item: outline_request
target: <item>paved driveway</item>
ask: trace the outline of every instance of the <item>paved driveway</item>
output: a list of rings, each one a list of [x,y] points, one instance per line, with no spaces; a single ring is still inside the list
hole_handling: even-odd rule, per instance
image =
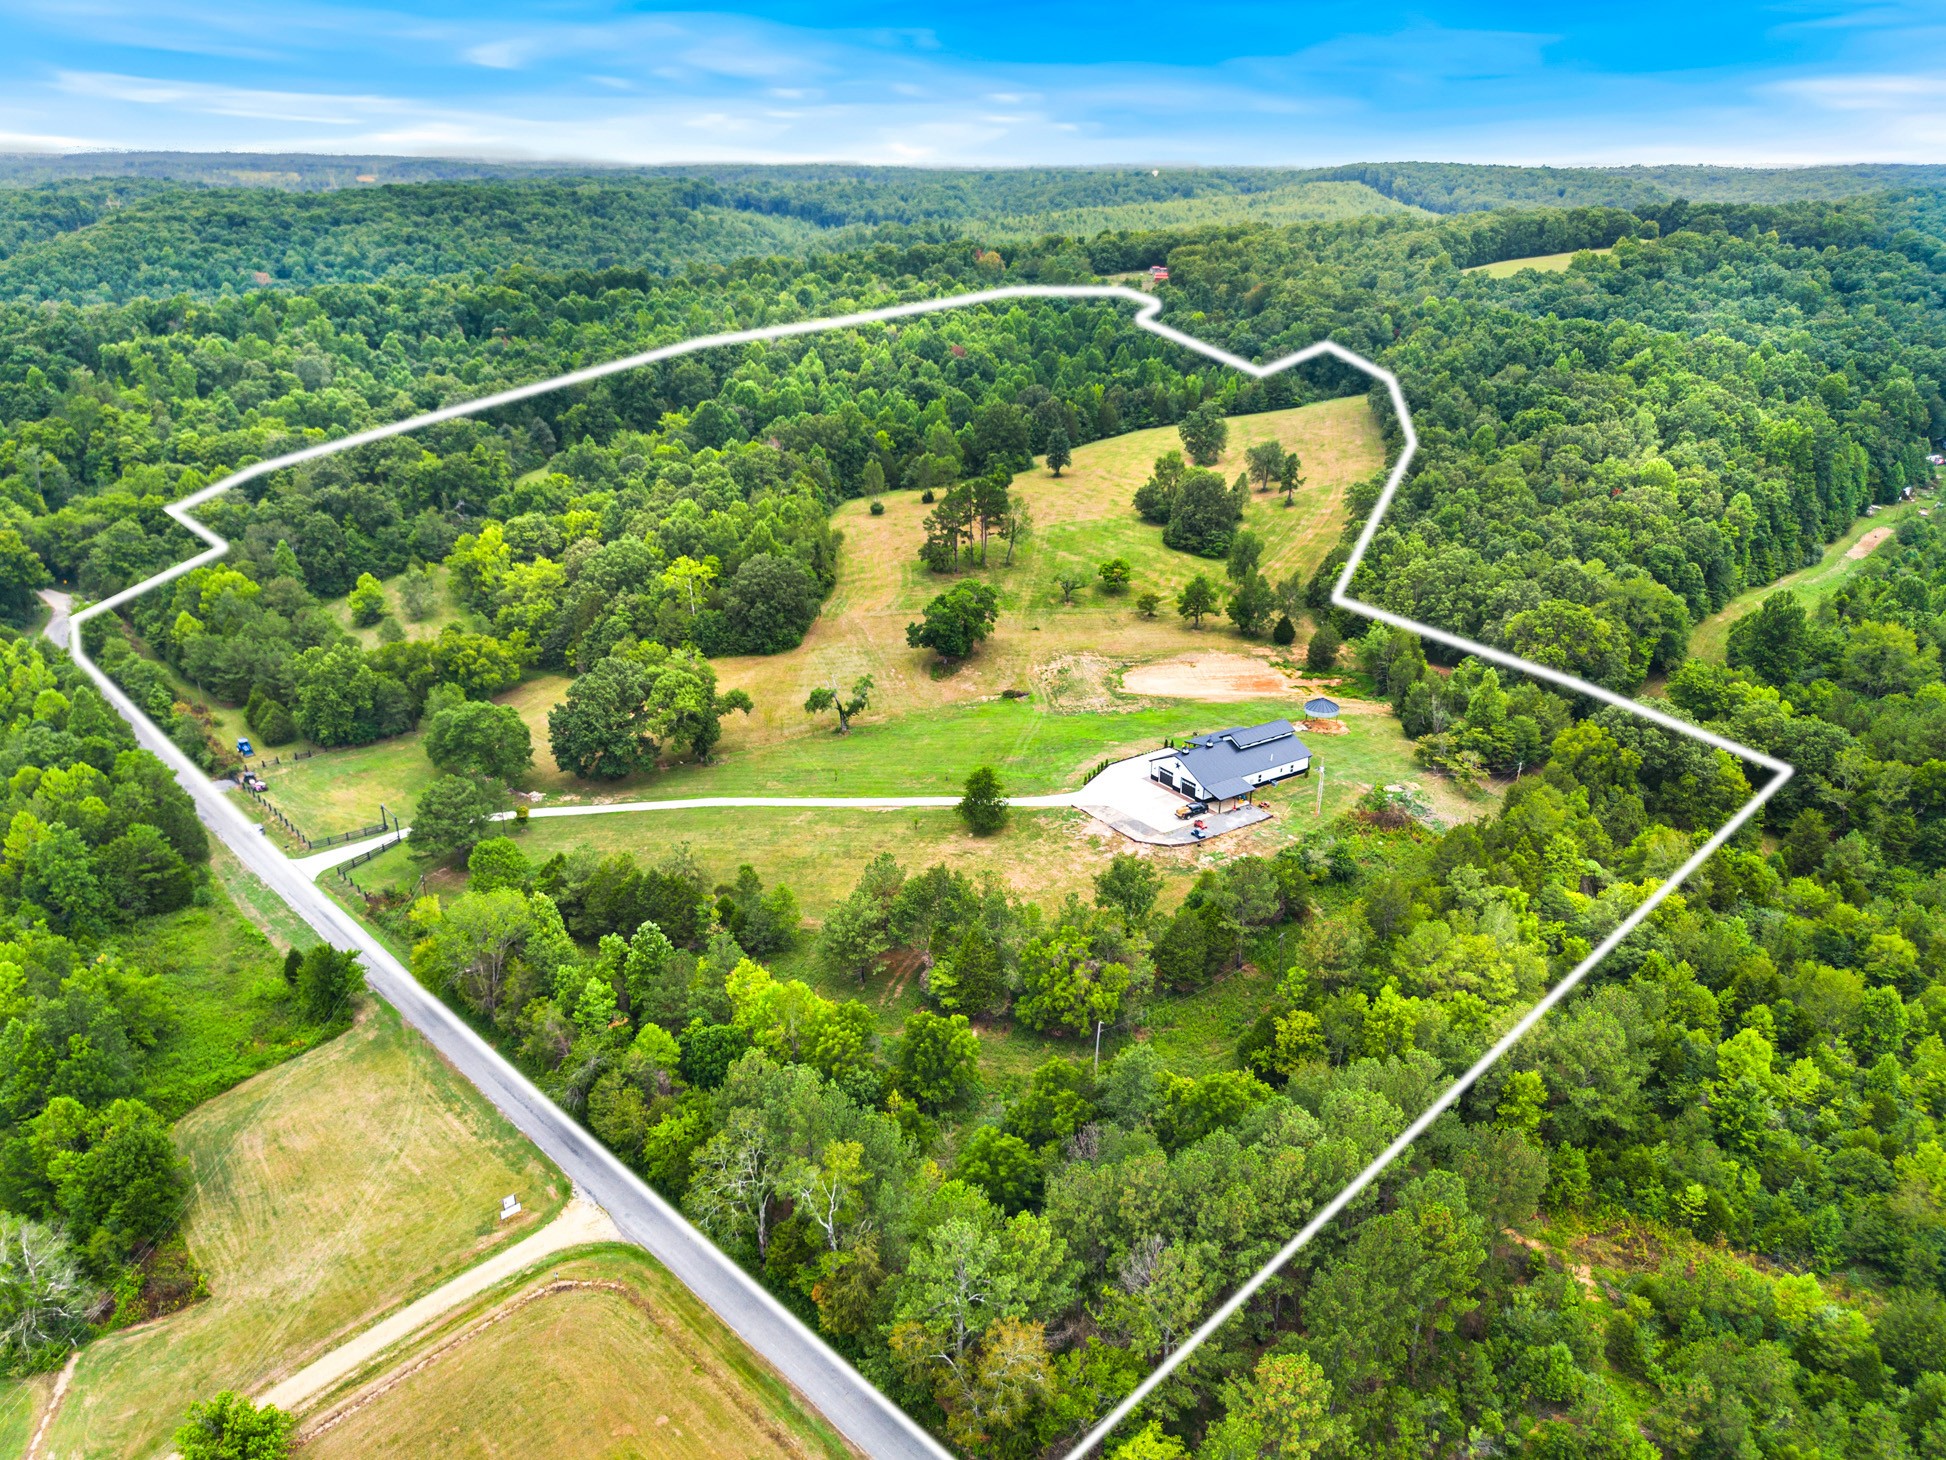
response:
[[[1150,763],[1170,753],[1160,749],[1109,765],[1072,797],[1075,805],[1132,840],[1153,845],[1188,845],[1198,840],[1191,822],[1176,818],[1176,811],[1186,803],[1185,799],[1150,779]],[[1269,819],[1269,812],[1248,806],[1227,812],[1204,814],[1204,840]]]

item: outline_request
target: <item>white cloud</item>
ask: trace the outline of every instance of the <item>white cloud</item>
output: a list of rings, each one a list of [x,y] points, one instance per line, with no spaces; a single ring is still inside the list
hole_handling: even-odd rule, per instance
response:
[[[153,106],[164,106],[233,118],[332,125],[353,125],[381,112],[398,110],[405,104],[384,97],[261,90],[91,72],[62,72],[56,77],[59,88],[75,96]]]
[[[23,136],[88,135],[91,145],[354,149],[375,147],[638,162],[696,160],[699,145],[720,159],[910,161],[968,164],[1083,162],[1321,163],[1375,155],[1567,163],[1658,160],[1746,162],[1937,158],[1946,132],[1946,77],[1925,76],[1911,61],[1876,69],[1868,60],[1791,71],[1617,75],[1552,61],[1553,34],[1417,24],[1203,66],[1158,61],[1097,63],[1084,55],[1021,62],[967,61],[947,53],[929,30],[818,31],[719,13],[611,13],[608,0],[557,0],[555,9],[430,18],[366,5],[293,0],[268,23],[261,8],[192,0],[0,0],[0,16],[23,12],[60,37],[59,52],[101,61],[46,71],[16,56],[0,122]],[[136,62],[115,47],[144,46],[166,32],[205,55],[278,46],[265,60],[193,66],[193,80],[152,47]],[[88,49],[98,29],[114,44]]]
[[[1810,77],[1778,83],[1773,88],[1776,92],[1836,110],[1865,110],[1906,109],[1918,103],[1928,110],[1937,109],[1946,99],[1946,75],[1912,75],[1882,74]]]
[[[464,59],[476,65],[491,69],[516,70],[527,62],[535,48],[530,41],[518,39],[505,39],[472,46],[461,53]]]

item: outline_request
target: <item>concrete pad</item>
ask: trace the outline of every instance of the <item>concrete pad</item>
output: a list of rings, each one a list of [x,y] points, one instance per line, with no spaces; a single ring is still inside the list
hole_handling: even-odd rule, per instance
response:
[[[1072,803],[1098,821],[1131,840],[1150,845],[1181,846],[1203,841],[1269,819],[1271,813],[1253,806],[1204,814],[1204,836],[1197,838],[1192,820],[1178,820],[1176,813],[1188,800],[1150,779],[1151,763],[1174,752],[1159,749],[1106,766],[1074,797]]]

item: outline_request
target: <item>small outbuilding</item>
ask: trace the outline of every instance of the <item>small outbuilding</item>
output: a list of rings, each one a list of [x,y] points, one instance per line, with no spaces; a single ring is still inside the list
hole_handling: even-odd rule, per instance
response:
[[[1179,794],[1210,803],[1218,811],[1248,802],[1256,788],[1308,774],[1312,757],[1290,721],[1281,719],[1250,727],[1237,727],[1193,738],[1151,762],[1151,778]]]
[[[1340,713],[1340,705],[1329,697],[1317,696],[1305,702],[1304,709],[1306,718],[1312,720],[1324,720],[1337,718]]]

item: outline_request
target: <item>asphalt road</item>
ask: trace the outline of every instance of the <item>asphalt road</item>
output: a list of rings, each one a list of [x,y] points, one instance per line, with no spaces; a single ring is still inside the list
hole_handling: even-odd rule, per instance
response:
[[[770,1295],[443,1004],[424,990],[380,942],[303,874],[164,734],[89,659],[76,655],[111,704],[130,722],[139,743],[168,765],[193,799],[203,822],[242,862],[331,945],[361,953],[371,989],[385,1000],[610,1217],[625,1236],[651,1253],[871,1460],[950,1460],[945,1450]],[[69,639],[67,604],[53,603],[47,637],[62,645]]]

